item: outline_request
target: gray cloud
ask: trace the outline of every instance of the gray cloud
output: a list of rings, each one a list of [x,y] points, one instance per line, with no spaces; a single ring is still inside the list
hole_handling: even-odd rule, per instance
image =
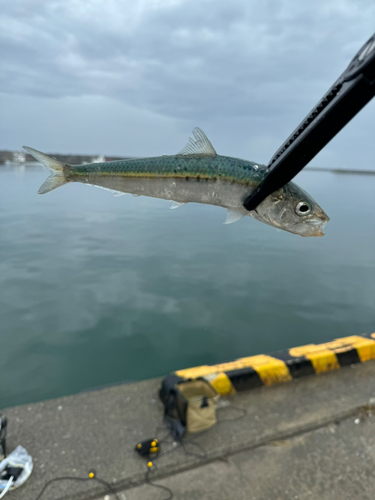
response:
[[[67,99],[75,102],[77,116],[85,112],[88,96],[103,112],[101,148],[112,148],[108,153],[115,153],[112,138],[115,127],[125,125],[116,112],[110,113],[102,110],[103,99],[118,103],[119,108],[137,110],[147,123],[147,116],[154,116],[156,128],[162,127],[168,119],[172,128],[170,139],[178,151],[182,134],[197,124],[206,128],[223,147],[216,146],[220,152],[265,162],[344,69],[354,54],[372,33],[375,5],[372,0],[363,1],[359,6],[348,0],[301,2],[297,0],[256,2],[247,0],[217,1],[158,0],[122,1],[77,0],[65,1],[18,0],[4,4],[0,28],[0,40],[3,55],[0,67],[0,88],[3,94],[3,106],[10,108],[11,96],[16,96],[25,113],[25,119],[30,120],[30,102],[39,103],[39,118],[48,114],[49,105],[59,110],[60,128],[70,126],[76,131],[76,125],[64,115],[64,103]],[[333,161],[343,163],[364,162],[374,151],[370,134],[375,103],[370,103],[365,111],[343,132],[344,144],[337,137],[318,158],[319,162]],[[127,145],[125,136],[121,147],[124,154],[139,154],[138,145],[147,154],[158,154],[141,147],[147,137],[143,136]],[[12,120],[10,110],[7,122],[0,125],[10,145],[17,135],[5,133]],[[47,146],[56,142],[48,137],[57,132],[55,125],[43,133]],[[80,148],[77,140],[66,138],[70,141],[57,149]],[[360,141],[361,153],[354,156],[354,147],[348,144],[348,133],[350,142]],[[98,146],[98,142],[85,140],[85,148]]]

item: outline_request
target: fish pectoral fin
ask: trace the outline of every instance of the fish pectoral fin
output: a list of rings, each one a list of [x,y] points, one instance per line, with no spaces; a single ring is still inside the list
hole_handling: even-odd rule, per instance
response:
[[[177,155],[198,155],[196,154],[211,156],[216,156],[217,154],[211,143],[205,134],[199,127],[195,127],[192,132],[195,139],[190,138],[185,146]]]
[[[171,204],[170,209],[176,209],[182,206],[187,204],[187,202],[179,203],[181,202],[172,201]]]
[[[242,208],[234,209],[228,209],[227,212],[227,216],[225,222],[222,224],[229,224],[234,223],[238,221],[248,214],[248,210],[247,212],[246,209]]]
[[[38,194],[44,194],[49,192],[67,183],[68,182],[62,172],[58,171],[59,172],[53,172],[41,186],[38,191]]]

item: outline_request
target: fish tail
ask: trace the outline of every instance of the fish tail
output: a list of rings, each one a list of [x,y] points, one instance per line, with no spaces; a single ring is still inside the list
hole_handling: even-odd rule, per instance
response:
[[[23,145],[23,149],[41,163],[52,171],[52,173],[42,185],[37,192],[40,194],[44,194],[49,192],[67,183],[68,181],[65,174],[66,171],[69,166],[34,149],[24,146]]]

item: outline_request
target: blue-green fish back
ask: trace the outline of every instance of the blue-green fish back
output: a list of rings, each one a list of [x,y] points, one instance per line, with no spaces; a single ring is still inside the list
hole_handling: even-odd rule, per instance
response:
[[[113,176],[134,177],[185,178],[199,181],[210,180],[217,180],[240,183],[246,185],[256,185],[263,179],[266,167],[257,165],[253,162],[224,156],[191,155],[187,156],[179,155],[165,156],[144,158],[71,166],[67,177],[82,176]]]

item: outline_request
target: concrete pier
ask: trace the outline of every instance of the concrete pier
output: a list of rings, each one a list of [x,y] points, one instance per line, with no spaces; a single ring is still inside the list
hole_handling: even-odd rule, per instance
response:
[[[291,382],[242,392],[224,399],[247,412],[245,416],[234,421],[241,413],[230,405],[218,409],[218,423],[207,431],[192,438],[201,448],[187,442],[186,450],[200,454],[204,448],[207,456],[203,459],[188,454],[169,437],[162,444],[162,455],[155,461],[156,469],[149,474],[153,482],[171,487],[177,499],[257,499],[322,499],[373,499],[375,488],[374,466],[375,460],[375,360],[318,375],[311,375]],[[48,480],[60,476],[87,477],[89,469],[95,469],[98,477],[108,481],[116,490],[121,500],[166,499],[168,494],[144,482],[148,463],[133,450],[139,440],[155,437],[162,438],[167,434],[162,425],[163,408],[158,397],[160,378],[2,410],[8,418],[8,453],[21,443],[34,459],[34,471],[25,484],[17,490],[7,493],[9,500],[33,500]],[[103,485],[91,480],[86,482],[60,481],[49,485],[41,500],[85,500],[97,498],[113,499]]]

